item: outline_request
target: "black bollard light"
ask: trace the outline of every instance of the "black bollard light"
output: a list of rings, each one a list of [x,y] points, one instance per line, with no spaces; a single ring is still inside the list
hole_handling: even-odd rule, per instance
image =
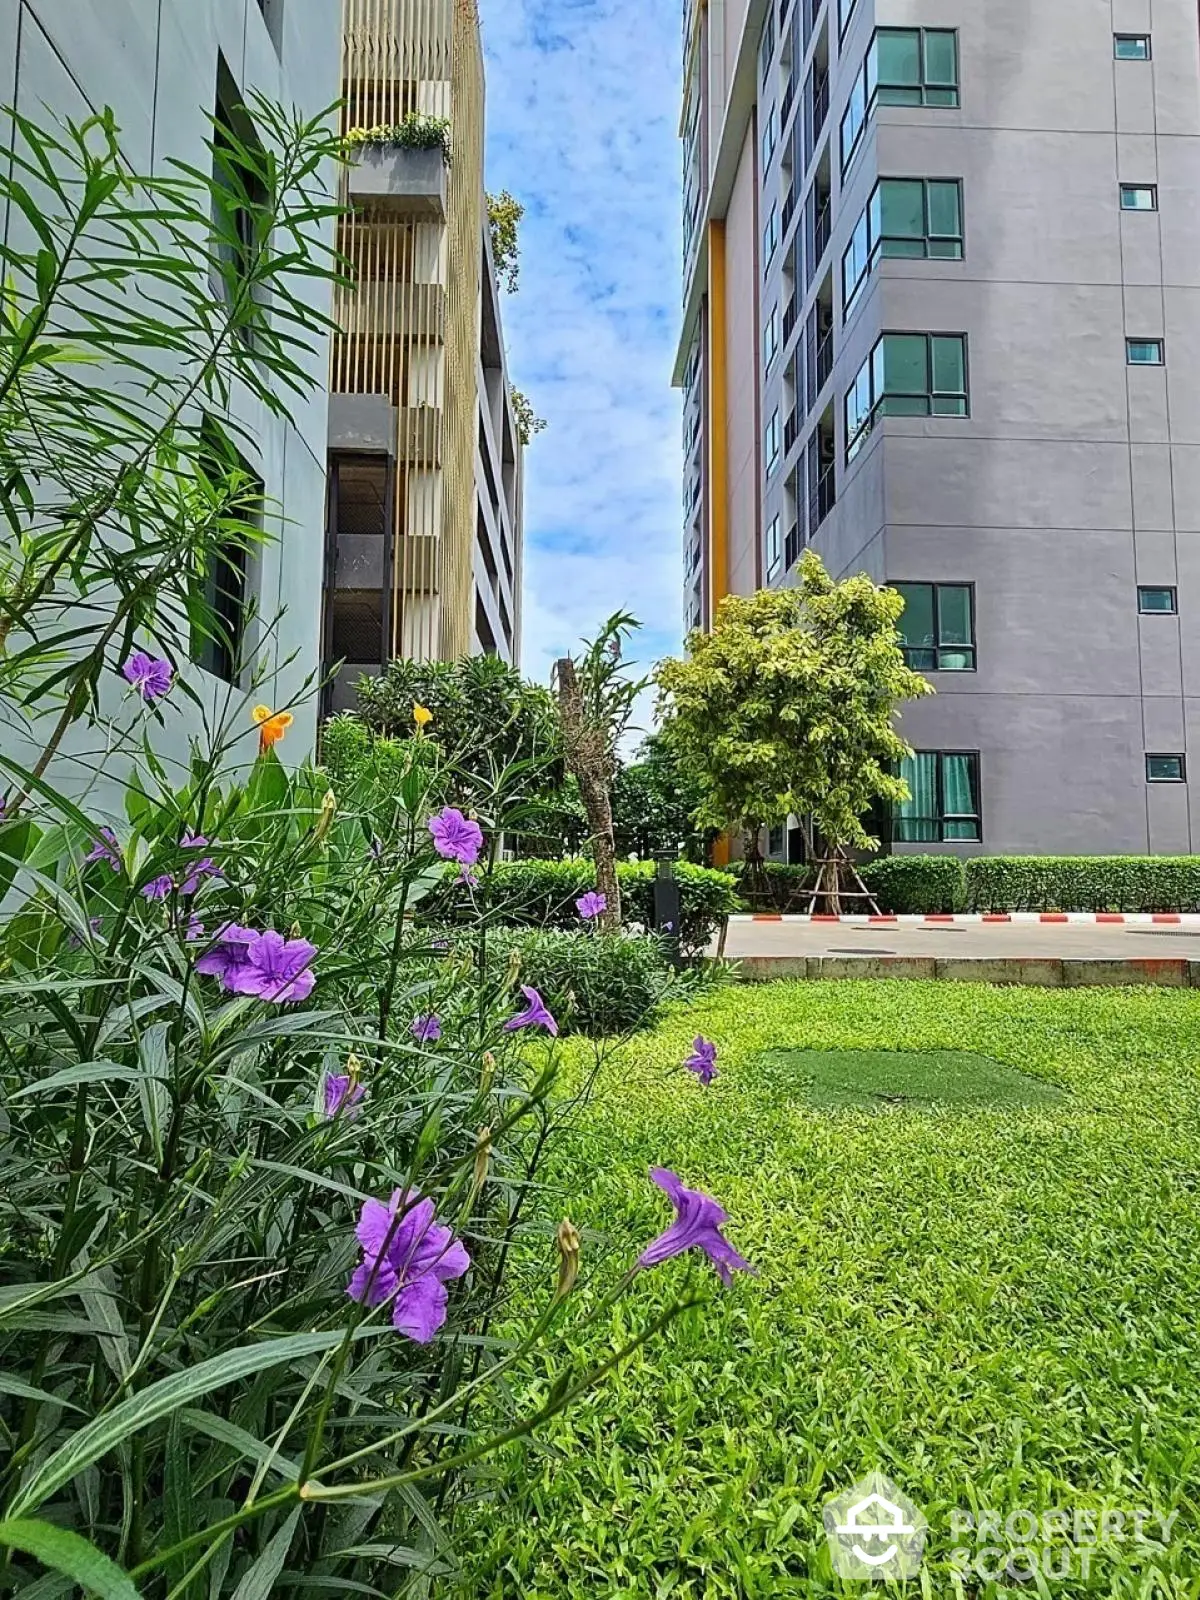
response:
[[[675,874],[675,866],[678,855],[677,848],[656,852],[656,874],[654,882],[654,926],[659,935],[665,939],[670,960],[677,969],[682,965],[680,942],[681,902],[679,884]]]

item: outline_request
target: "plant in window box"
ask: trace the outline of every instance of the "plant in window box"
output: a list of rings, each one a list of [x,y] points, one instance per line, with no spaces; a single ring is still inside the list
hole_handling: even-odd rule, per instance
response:
[[[345,133],[342,139],[343,152],[350,156],[365,148],[398,148],[414,150],[441,149],[449,162],[451,152],[450,119],[413,112],[397,123],[353,128]]]

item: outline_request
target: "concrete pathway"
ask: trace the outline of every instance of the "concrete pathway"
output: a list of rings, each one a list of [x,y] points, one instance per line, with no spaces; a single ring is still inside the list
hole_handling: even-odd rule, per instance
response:
[[[741,963],[743,977],[752,982],[783,978],[904,977],[1044,985],[1155,983],[1173,986],[1200,985],[1200,917],[1188,917],[1175,924],[1132,922],[1123,923],[956,920],[952,922],[812,922],[796,920],[734,920],[729,927],[724,956]]]

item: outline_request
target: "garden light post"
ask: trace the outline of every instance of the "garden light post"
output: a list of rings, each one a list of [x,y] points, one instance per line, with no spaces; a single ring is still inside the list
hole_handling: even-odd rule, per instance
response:
[[[654,924],[656,931],[666,939],[669,957],[675,967],[681,966],[680,933],[681,902],[679,885],[674,871],[678,853],[677,847],[656,852],[656,873],[654,883]]]

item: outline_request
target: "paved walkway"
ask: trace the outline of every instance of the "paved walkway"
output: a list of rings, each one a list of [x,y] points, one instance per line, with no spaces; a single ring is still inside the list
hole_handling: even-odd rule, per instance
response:
[[[952,923],[901,921],[893,923],[773,921],[731,921],[724,954],[731,959],[749,956],[923,956],[986,959],[1067,958],[1113,960],[1168,958],[1200,961],[1200,917],[1187,917],[1178,924],[1069,922],[1065,923],[956,921]]]

